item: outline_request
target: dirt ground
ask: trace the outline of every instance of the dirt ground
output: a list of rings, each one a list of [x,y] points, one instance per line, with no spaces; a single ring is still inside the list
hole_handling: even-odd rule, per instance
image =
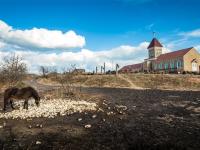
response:
[[[73,149],[89,150],[88,149],[100,150],[104,149],[108,150],[113,149],[113,150],[134,149],[138,150],[145,149],[175,149],[179,150],[183,149],[194,150],[192,149],[200,150],[200,92],[194,91],[143,90],[107,88],[84,88],[82,91],[89,101],[98,103],[100,111],[94,112],[89,112],[77,113],[67,116],[59,116],[53,119],[43,118],[38,118],[23,120],[10,120],[0,119],[0,125],[3,125],[0,129],[0,149]],[[85,128],[88,123],[92,127]]]

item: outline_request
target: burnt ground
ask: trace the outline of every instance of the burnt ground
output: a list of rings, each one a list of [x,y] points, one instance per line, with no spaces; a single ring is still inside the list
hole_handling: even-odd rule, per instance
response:
[[[150,90],[119,89],[107,88],[84,88],[83,93],[88,96],[89,101],[96,101],[102,109],[104,111],[94,112],[78,113],[68,116],[63,117],[59,116],[53,119],[43,118],[37,118],[30,120],[10,120],[0,119],[0,125],[4,125],[6,126],[0,129],[0,148],[3,149],[83,149],[87,150],[92,149],[98,150],[105,149],[109,150],[112,149],[134,149],[138,150],[145,149],[177,149],[200,150],[200,114],[199,110],[200,104],[200,92],[190,91],[172,91]],[[127,108],[117,108],[116,105],[120,105],[127,106]],[[83,128],[87,124],[92,124],[91,128]],[[97,118],[91,118],[95,113]],[[78,121],[78,118],[82,118],[82,121]],[[38,125],[42,124],[42,127],[38,127]]]

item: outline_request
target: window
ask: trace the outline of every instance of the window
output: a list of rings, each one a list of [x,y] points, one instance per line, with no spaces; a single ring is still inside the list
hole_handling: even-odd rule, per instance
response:
[[[155,57],[154,56],[154,51],[150,50],[152,51],[149,51],[149,58]]]
[[[182,61],[180,60],[178,61],[177,62],[177,68],[181,68],[182,66]]]
[[[159,64],[159,69],[162,69],[162,63]]]
[[[168,69],[168,63],[165,63],[165,69]]]
[[[170,64],[171,68],[174,69],[174,63],[173,60]]]

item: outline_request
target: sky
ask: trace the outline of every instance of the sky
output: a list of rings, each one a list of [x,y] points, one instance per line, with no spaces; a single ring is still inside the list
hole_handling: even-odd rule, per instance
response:
[[[99,68],[105,61],[107,70],[114,68],[114,64],[118,63],[121,67],[124,65],[137,63],[148,57],[147,47],[153,36],[152,31],[156,32],[156,38],[164,45],[164,52],[168,52],[190,47],[195,47],[200,53],[200,12],[199,8],[200,4],[200,0],[109,0],[0,0],[0,60],[14,53],[21,56],[27,64],[30,72],[38,72],[39,66],[48,66],[60,68],[68,67],[72,64],[76,64],[77,68],[84,68],[88,71],[93,71],[97,65]]]

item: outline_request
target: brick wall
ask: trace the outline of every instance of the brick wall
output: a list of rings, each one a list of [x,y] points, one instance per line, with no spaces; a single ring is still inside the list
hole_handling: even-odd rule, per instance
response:
[[[198,52],[193,48],[194,49],[192,49],[186,54],[185,54],[183,58],[184,62],[184,71],[188,71],[192,72],[192,60],[196,59],[197,61],[198,67],[198,71],[199,73],[200,60],[200,56]]]

